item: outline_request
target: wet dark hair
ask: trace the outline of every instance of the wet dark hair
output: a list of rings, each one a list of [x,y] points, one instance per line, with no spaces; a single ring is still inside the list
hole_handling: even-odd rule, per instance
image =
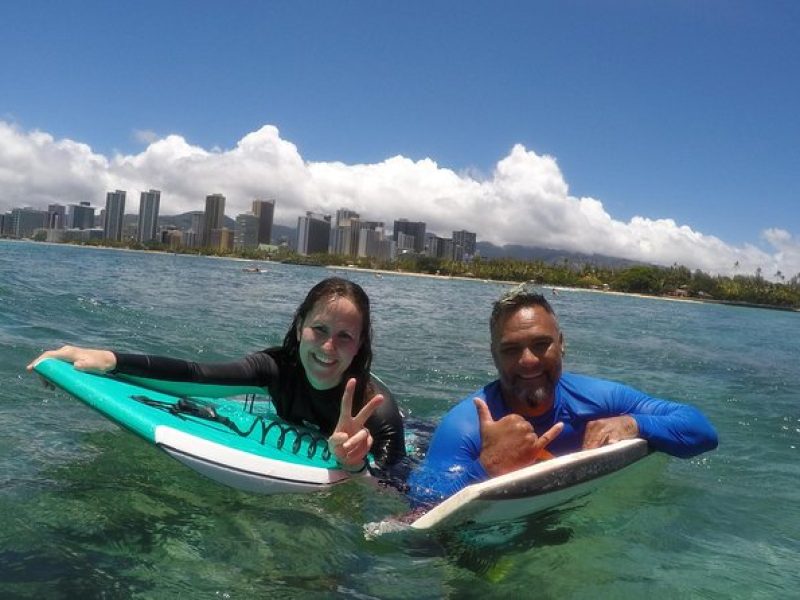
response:
[[[548,314],[552,315],[558,325],[557,315],[548,301],[542,294],[530,291],[523,285],[520,285],[507,292],[496,301],[494,302],[490,320],[490,331],[492,343],[494,343],[495,335],[500,324],[508,317],[520,309],[526,307],[541,306]]]
[[[353,302],[362,317],[360,346],[358,351],[343,376],[342,383],[351,378],[356,378],[357,383],[354,395],[354,409],[359,410],[365,402],[366,389],[370,379],[370,370],[372,358],[372,335],[369,297],[361,286],[343,278],[333,277],[322,280],[313,287],[296,310],[291,326],[285,336],[281,349],[283,357],[289,367],[302,370],[302,365],[299,359],[299,346],[298,333],[305,319],[318,302],[339,298],[346,298]],[[288,376],[287,380],[295,379]]]

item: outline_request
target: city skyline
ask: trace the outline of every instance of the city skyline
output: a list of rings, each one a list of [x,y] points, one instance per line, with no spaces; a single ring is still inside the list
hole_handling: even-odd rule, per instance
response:
[[[163,213],[180,214],[210,190],[224,190],[233,214],[244,212],[253,197],[277,197],[274,222],[288,224],[305,211],[330,213],[345,205],[366,216],[403,213],[432,227],[479,231],[485,241],[608,255],[665,265],[676,263],[714,273],[800,271],[797,199],[800,193],[797,158],[800,39],[794,32],[800,7],[788,2],[656,3],[488,2],[381,5],[358,1],[346,4],[260,3],[195,10],[191,3],[112,5],[97,1],[48,7],[47,18],[31,3],[11,0],[0,5],[0,19],[13,24],[0,63],[8,82],[0,103],[0,209],[100,199],[108,189],[163,190]],[[97,32],[129,30],[143,26],[159,37],[159,45],[141,45],[135,36],[119,35],[110,54]],[[196,99],[207,95],[213,89],[214,109]]]
[[[214,217],[209,229],[225,227],[221,219],[227,218],[234,222],[240,215],[253,215],[259,219],[259,234],[263,236],[263,231],[269,231],[273,225],[292,228],[296,228],[296,223],[278,223],[273,221],[274,208],[278,203],[274,198],[269,200],[252,199],[251,210],[231,215],[225,211],[227,196],[217,192],[205,195],[205,211],[198,207],[179,213],[161,214],[158,208],[161,197],[161,190],[142,191],[140,195],[139,212],[125,211],[127,190],[118,189],[114,191],[107,191],[104,204],[93,204],[89,201],[67,204],[55,203],[48,205],[48,209],[39,209],[29,206],[13,206],[8,212],[23,209],[50,214],[54,212],[56,207],[63,209],[78,207],[83,209],[100,210],[100,214],[91,213],[95,219],[101,218],[101,223],[92,227],[83,226],[79,228],[98,228],[106,230],[110,219],[115,222],[123,217],[135,217],[140,218],[141,208],[147,200],[156,206],[155,217],[170,217],[197,213],[206,214],[210,207]],[[360,214],[346,207],[340,207],[334,211],[337,226],[341,214],[346,214],[348,219],[353,216],[360,220]],[[418,224],[406,216],[391,219],[396,226],[397,222]],[[114,213],[119,213],[116,217],[109,217],[107,210],[110,201],[114,204]],[[149,227],[156,227],[152,214],[147,220]],[[141,224],[137,224],[137,236],[142,237]],[[394,226],[390,231],[396,240],[396,230]],[[422,222],[422,235],[426,230],[426,223]],[[362,221],[366,224],[375,224],[376,221]],[[445,228],[444,231],[461,231],[451,228]],[[60,228],[56,226],[51,227],[45,224],[44,228]],[[121,222],[113,227],[121,229]],[[272,207],[268,212],[262,207]],[[304,216],[298,213],[295,218]],[[152,235],[146,239],[155,239]],[[137,241],[148,241],[142,238]],[[333,218],[333,214],[327,216]],[[385,220],[381,223],[389,222]]]
[[[279,245],[280,239],[272,239],[273,216],[277,200],[253,199],[250,211],[231,217],[225,214],[226,196],[218,192],[206,195],[204,211],[194,210],[183,214],[192,216],[191,227],[158,226],[159,219],[181,216],[159,214],[161,191],[152,189],[141,193],[138,213],[125,213],[126,189],[106,192],[105,206],[98,215],[89,201],[71,205],[49,204],[47,211],[26,207],[15,207],[8,213],[0,213],[0,235],[22,238],[31,238],[54,242],[100,240],[162,243],[173,247],[206,248],[229,250],[255,248],[264,245]],[[392,260],[400,254],[409,252],[438,258],[469,262],[476,254],[477,233],[453,228],[450,239],[426,230],[426,224],[401,217],[394,219],[391,231],[386,230],[385,222],[361,219],[361,215],[345,206],[336,210],[336,217],[308,212],[298,217],[291,249],[302,255],[323,253]],[[136,217],[136,226],[125,225],[126,218]],[[230,228],[226,219],[234,225]]]

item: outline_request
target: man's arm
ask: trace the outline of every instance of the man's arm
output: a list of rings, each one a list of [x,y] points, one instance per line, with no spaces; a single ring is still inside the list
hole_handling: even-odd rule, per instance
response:
[[[540,436],[536,435],[531,425],[522,417],[514,414],[502,416],[495,422],[482,394],[476,394],[465,399],[447,414],[437,429],[423,464],[410,478],[410,496],[414,505],[432,505],[457,492],[465,486],[533,464],[541,455],[542,450],[561,432],[564,424],[558,423]]]
[[[588,418],[584,441],[584,445],[594,437],[611,435],[621,439],[628,437],[642,437],[655,449],[677,457],[688,458],[716,448],[718,443],[717,433],[706,417],[697,409],[689,405],[655,398],[628,386],[614,382],[571,376],[568,383],[569,392],[581,396],[587,404],[596,404],[597,418]],[[629,419],[635,420],[635,436],[633,425]]]
[[[717,432],[705,416],[693,406],[649,398],[649,402],[642,403],[632,415],[638,426],[639,436],[646,440],[655,449],[682,458],[689,458],[716,448],[718,444]]]
[[[473,401],[473,395],[463,400],[447,413],[437,428],[427,452],[425,459],[409,478],[409,496],[414,506],[433,506],[468,485],[489,478],[480,461],[480,436],[477,413]]]

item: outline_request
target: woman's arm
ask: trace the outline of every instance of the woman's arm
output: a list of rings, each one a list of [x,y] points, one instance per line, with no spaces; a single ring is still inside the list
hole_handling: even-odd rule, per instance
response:
[[[115,353],[116,366],[112,373],[155,379],[221,385],[251,385],[264,387],[277,378],[278,370],[275,361],[266,352],[260,351],[234,361],[203,363],[159,356],[121,353]]]
[[[404,425],[402,415],[389,390],[382,390],[384,401],[365,424],[372,434],[373,440],[371,452],[378,466],[382,468],[395,464],[406,456]]]

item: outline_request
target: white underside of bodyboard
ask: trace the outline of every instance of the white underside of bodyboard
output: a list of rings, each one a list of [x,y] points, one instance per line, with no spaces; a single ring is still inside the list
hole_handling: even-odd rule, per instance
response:
[[[619,471],[649,454],[648,444],[643,439],[632,439],[595,449],[572,453],[546,461],[479,483],[467,486],[432,509],[411,524],[412,528],[421,530],[455,526],[461,523],[492,523],[518,518],[548,509],[591,491],[610,475]]]
[[[308,466],[259,456],[204,439],[167,426],[156,426],[155,431],[155,443],[173,457],[194,470],[220,483],[246,491],[269,494],[278,493],[290,493],[320,490],[347,480],[351,477],[346,471]]]

